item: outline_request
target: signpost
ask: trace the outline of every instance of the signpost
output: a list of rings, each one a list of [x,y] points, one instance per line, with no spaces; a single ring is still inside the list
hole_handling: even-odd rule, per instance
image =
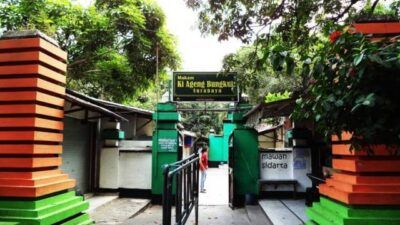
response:
[[[173,101],[180,101],[178,102],[187,101],[232,101],[237,102],[239,98],[239,93],[237,84],[236,79],[236,73],[205,72],[173,72]]]

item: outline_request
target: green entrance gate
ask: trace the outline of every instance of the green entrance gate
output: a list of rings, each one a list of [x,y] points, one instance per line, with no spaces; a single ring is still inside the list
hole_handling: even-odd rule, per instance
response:
[[[230,205],[233,207],[244,205],[246,196],[255,198],[259,193],[258,183],[259,177],[259,158],[257,133],[253,130],[244,126],[245,122],[243,118],[244,114],[251,109],[251,105],[240,103],[229,109],[228,117],[224,122],[224,134],[220,141],[223,143],[216,143],[223,152],[218,156],[221,158],[229,158],[229,179],[230,185],[229,193]],[[152,188],[153,202],[160,203],[163,189],[163,166],[173,163],[181,159],[182,155],[179,145],[179,133],[176,125],[180,122],[180,117],[175,103],[170,102],[157,104],[157,111],[153,114],[153,118],[156,123],[156,128],[153,135],[152,163]],[[182,72],[174,74],[174,101],[238,101],[238,91],[232,74],[224,78],[219,76],[218,73],[189,73]]]

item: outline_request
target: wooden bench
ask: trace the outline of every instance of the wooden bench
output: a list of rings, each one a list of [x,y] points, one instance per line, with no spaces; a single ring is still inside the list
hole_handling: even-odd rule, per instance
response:
[[[298,182],[297,180],[289,179],[287,180],[259,180],[260,190],[262,190],[262,187],[265,185],[275,185],[275,189],[276,188],[280,185],[292,185],[293,187],[293,198],[296,199],[297,197],[297,186]]]

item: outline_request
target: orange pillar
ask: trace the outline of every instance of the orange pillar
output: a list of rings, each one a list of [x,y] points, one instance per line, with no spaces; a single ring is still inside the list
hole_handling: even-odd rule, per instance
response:
[[[63,135],[63,116],[65,88],[67,65],[67,53],[61,50],[55,41],[37,31],[26,31],[24,32],[15,32],[7,34],[0,39],[0,204],[1,208],[5,207],[8,197],[12,197],[18,202],[30,203],[51,196],[53,203],[57,204],[55,195],[63,194],[75,186],[75,181],[60,171]],[[32,218],[31,224],[52,224],[48,221]],[[15,221],[6,216],[0,213],[0,221]],[[30,221],[25,218],[21,208],[20,221]],[[59,219],[67,219],[60,215]],[[65,215],[76,216],[71,214],[66,213]]]

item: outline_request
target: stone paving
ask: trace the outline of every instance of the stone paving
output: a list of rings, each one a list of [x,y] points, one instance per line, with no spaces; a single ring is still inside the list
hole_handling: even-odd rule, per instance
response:
[[[226,205],[219,205],[217,206],[200,206],[199,208],[200,216],[199,221],[199,225],[262,225],[270,225],[269,221],[265,218],[265,222],[263,223],[258,222],[257,218],[251,217],[245,208],[238,209],[232,210]],[[162,218],[162,206],[152,206],[142,213],[132,219],[129,219],[121,225],[162,225],[161,217]],[[194,213],[193,213],[186,224],[189,225],[194,225]]]
[[[259,206],[250,206],[243,208],[232,210],[228,205],[228,167],[225,165],[218,168],[213,168],[209,169],[206,185],[207,193],[202,193],[199,200],[200,204],[199,209],[199,225],[271,225],[271,224]],[[148,205],[148,200],[128,199],[116,199],[109,203],[96,209],[91,213],[91,217],[96,221],[96,224],[105,225],[162,225],[162,206],[156,205]],[[186,224],[189,225],[194,225],[194,210]]]
[[[199,211],[200,216],[199,221],[199,225],[272,225],[258,206],[249,206],[249,207],[232,210],[228,205],[228,169],[227,165],[224,165],[219,168],[210,168],[208,172],[206,184],[207,193],[202,193],[199,200],[200,204]],[[126,221],[121,225],[162,225],[162,206],[151,206],[142,213]],[[193,211],[186,225],[194,225],[194,213]]]
[[[128,220],[132,217],[138,214],[148,206],[151,200],[139,199],[119,198],[97,208],[89,213],[90,217],[99,225],[113,225],[120,224]],[[142,225],[147,225],[146,223]]]
[[[228,167],[226,164],[216,168],[209,168],[207,172],[207,177],[205,185],[207,192],[205,193],[200,193],[199,200],[199,205],[228,205],[229,197],[228,171]]]

